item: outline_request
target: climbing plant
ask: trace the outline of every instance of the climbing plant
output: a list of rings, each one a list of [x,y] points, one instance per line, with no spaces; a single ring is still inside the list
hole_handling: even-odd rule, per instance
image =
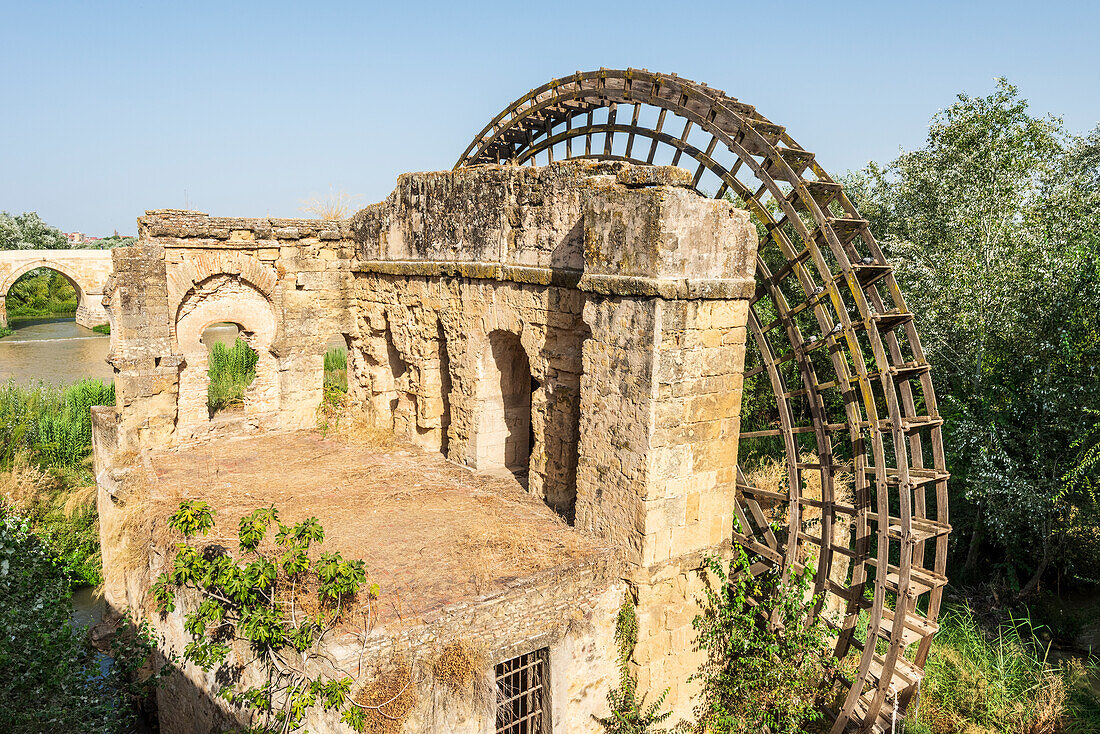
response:
[[[616,618],[615,637],[617,648],[617,664],[619,672],[619,685],[608,692],[607,698],[611,715],[597,720],[609,734],[663,734],[664,730],[654,728],[672,716],[672,711],[660,712],[669,692],[667,687],[655,702],[646,707],[644,694],[639,698],[637,694],[637,679],[630,667],[631,660],[637,640],[637,622],[636,611],[632,599],[627,598],[621,606]],[[673,730],[678,732],[682,727]]]
[[[808,565],[785,579],[779,569],[771,567],[755,576],[750,571],[755,558],[743,548],[735,545],[734,556],[727,569],[721,558],[707,557],[705,567],[715,581],[705,587],[700,612],[692,623],[697,632],[696,647],[707,655],[703,665],[691,678],[702,683],[701,701],[696,710],[700,728],[711,734],[756,734],[762,731],[785,734],[801,731],[804,725],[823,718],[817,705],[822,683],[836,662],[828,653],[828,631],[820,615],[812,616],[809,611],[821,600],[809,593],[814,570]]]
[[[314,671],[331,668],[331,661],[317,649],[326,633],[343,620],[354,601],[369,604],[380,594],[377,584],[367,584],[366,568],[361,560],[345,560],[340,553],[318,553],[316,547],[324,541],[324,529],[315,517],[290,525],[281,523],[276,507],[259,508],[238,522],[238,559],[212,545],[202,547],[194,541],[214,528],[214,510],[202,501],[183,501],[169,520],[169,526],[183,535],[170,569],[158,578],[151,592],[162,613],[172,612],[185,597],[178,595],[183,588],[193,592],[198,604],[190,604],[184,616],[184,627],[193,640],[185,647],[183,658],[207,671],[223,667],[239,681],[250,681],[252,685],[226,685],[220,692],[221,697],[251,715],[250,734],[272,734],[300,729],[309,710],[341,711],[341,721],[362,732],[370,707],[355,702],[352,676],[326,677]],[[228,666],[235,651],[249,651],[235,660],[232,669]]]

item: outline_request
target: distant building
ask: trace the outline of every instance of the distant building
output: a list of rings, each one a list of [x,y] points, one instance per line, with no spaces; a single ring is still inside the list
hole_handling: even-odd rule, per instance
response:
[[[83,234],[80,232],[72,232],[70,233],[65,233],[69,243],[72,245],[84,245],[101,239],[101,238]]]

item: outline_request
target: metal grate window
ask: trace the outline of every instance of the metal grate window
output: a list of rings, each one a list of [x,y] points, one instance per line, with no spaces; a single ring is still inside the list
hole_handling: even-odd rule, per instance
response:
[[[547,667],[548,650],[545,648],[496,665],[497,712],[496,721],[496,734],[546,734],[550,733],[549,718],[545,713],[549,710]]]

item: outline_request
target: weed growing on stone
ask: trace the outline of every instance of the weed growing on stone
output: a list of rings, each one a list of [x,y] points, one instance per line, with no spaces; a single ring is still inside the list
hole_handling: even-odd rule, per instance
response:
[[[608,692],[607,699],[612,716],[597,719],[609,734],[662,734],[666,730],[655,728],[671,716],[672,711],[660,712],[669,692],[668,688],[647,708],[644,694],[639,698],[637,694],[637,679],[630,667],[638,633],[636,612],[632,599],[627,598],[621,606],[616,619],[615,636],[617,647],[617,664],[619,671],[619,686]],[[682,731],[685,725],[681,725],[672,731]]]

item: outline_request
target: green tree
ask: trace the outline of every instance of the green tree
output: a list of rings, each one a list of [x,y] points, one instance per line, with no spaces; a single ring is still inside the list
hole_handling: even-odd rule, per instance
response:
[[[321,638],[343,618],[350,603],[357,599],[368,604],[380,594],[377,584],[367,585],[363,561],[343,559],[339,553],[317,553],[315,547],[323,542],[325,532],[315,517],[290,526],[280,523],[276,507],[261,508],[242,518],[238,525],[239,560],[192,543],[214,527],[214,512],[205,502],[183,501],[168,523],[187,541],[179,544],[171,569],[160,576],[151,592],[163,613],[175,610],[179,589],[196,591],[200,602],[186,609],[184,627],[193,639],[185,648],[184,659],[207,670],[228,665],[235,649],[248,649],[250,661],[241,663],[236,677],[243,683],[221,689],[221,697],[252,715],[251,734],[273,734],[299,730],[310,708],[340,711],[342,721],[358,732],[365,728],[368,713],[381,707],[360,705],[352,697],[352,677],[329,677],[313,672],[332,662],[319,648]]]
[[[46,224],[35,212],[26,212],[16,215],[11,215],[6,212],[0,212],[0,250],[35,249],[70,249],[67,237],[59,230]]]
[[[1033,117],[1015,87],[1002,79],[987,97],[963,96],[933,119],[926,144],[883,167],[873,164],[849,177],[850,194],[891,258],[928,353],[945,417],[954,522],[967,544],[962,572],[973,577],[982,562],[995,561],[1009,586],[1022,583],[1021,594],[1033,590],[1051,566],[1087,577],[1096,571],[1068,568],[1059,560],[1070,537],[1067,521],[1080,514],[1062,480],[1072,454],[1068,447],[1087,425],[1086,408],[1100,406],[1100,382],[1095,366],[1100,352],[1100,174],[1100,128],[1084,139],[1069,135],[1057,117]]]

